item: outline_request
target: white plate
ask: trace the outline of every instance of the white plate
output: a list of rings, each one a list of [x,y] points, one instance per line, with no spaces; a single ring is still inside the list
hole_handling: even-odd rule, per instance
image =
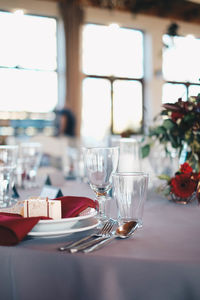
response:
[[[74,228],[58,231],[60,230],[52,231],[36,232],[32,231],[28,233],[29,238],[30,237],[37,238],[43,238],[54,237],[65,236],[74,233],[78,232],[87,231],[89,230],[97,227],[99,223],[97,219],[95,218],[89,218],[91,219],[82,221],[82,227],[79,227],[77,223]]]
[[[88,208],[77,217],[69,218],[65,218],[57,220],[40,220],[37,225],[35,225],[31,232],[46,232],[65,231],[71,229],[78,225],[79,229],[80,228],[85,225],[84,224],[83,221],[94,217],[95,215],[96,217],[97,211],[93,208]]]

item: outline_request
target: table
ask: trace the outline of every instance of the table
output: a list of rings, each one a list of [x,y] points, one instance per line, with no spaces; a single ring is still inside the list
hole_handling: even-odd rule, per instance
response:
[[[59,300],[63,299],[70,300],[148,300],[200,300],[200,294],[200,207],[195,203],[187,206],[175,204],[149,191],[144,213],[144,227],[136,231],[133,238],[124,240],[115,240],[107,246],[89,254],[78,253],[74,254],[59,252],[58,247],[69,241],[82,236],[87,233],[80,233],[64,237],[40,239],[26,239],[16,246],[12,247],[0,247],[0,300]],[[56,174],[54,184],[60,186],[64,194],[79,195],[93,197],[94,195],[87,184],[74,181],[64,181],[60,173],[60,178]],[[37,194],[38,189],[30,192]]]

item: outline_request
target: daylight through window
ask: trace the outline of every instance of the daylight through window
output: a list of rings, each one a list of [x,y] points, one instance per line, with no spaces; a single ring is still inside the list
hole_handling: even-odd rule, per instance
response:
[[[82,118],[83,122],[82,127],[82,135],[85,136],[89,133],[91,137],[95,137],[101,139],[110,133],[115,134],[120,134],[128,129],[133,133],[141,132],[143,119],[143,50],[143,34],[141,31],[128,28],[119,27],[117,24],[106,25],[86,24],[83,29],[82,68],[85,78],[83,81],[83,99]]]

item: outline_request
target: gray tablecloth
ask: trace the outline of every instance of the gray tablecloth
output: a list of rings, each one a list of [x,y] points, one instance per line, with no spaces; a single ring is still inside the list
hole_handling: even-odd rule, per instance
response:
[[[134,300],[200,300],[200,294],[200,208],[196,203],[185,206],[172,203],[150,192],[145,207],[143,228],[136,231],[133,238],[125,240],[115,240],[107,246],[89,254],[70,254],[66,252],[58,252],[58,247],[85,234],[85,232],[57,238],[26,239],[16,246],[12,247],[0,247],[0,300],[54,300],[59,299],[76,300]],[[64,181],[61,176],[54,176],[54,184],[60,187],[65,195],[80,195],[93,197],[93,194],[87,184],[70,181]],[[30,194],[38,195],[39,189],[21,193],[21,197],[26,197]]]

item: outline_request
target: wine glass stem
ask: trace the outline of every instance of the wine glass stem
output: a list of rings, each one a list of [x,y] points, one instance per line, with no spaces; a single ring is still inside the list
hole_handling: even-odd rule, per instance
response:
[[[106,195],[97,195],[96,198],[98,205],[97,209],[98,211],[98,216],[101,221],[105,220],[106,218],[105,206],[106,204]]]

